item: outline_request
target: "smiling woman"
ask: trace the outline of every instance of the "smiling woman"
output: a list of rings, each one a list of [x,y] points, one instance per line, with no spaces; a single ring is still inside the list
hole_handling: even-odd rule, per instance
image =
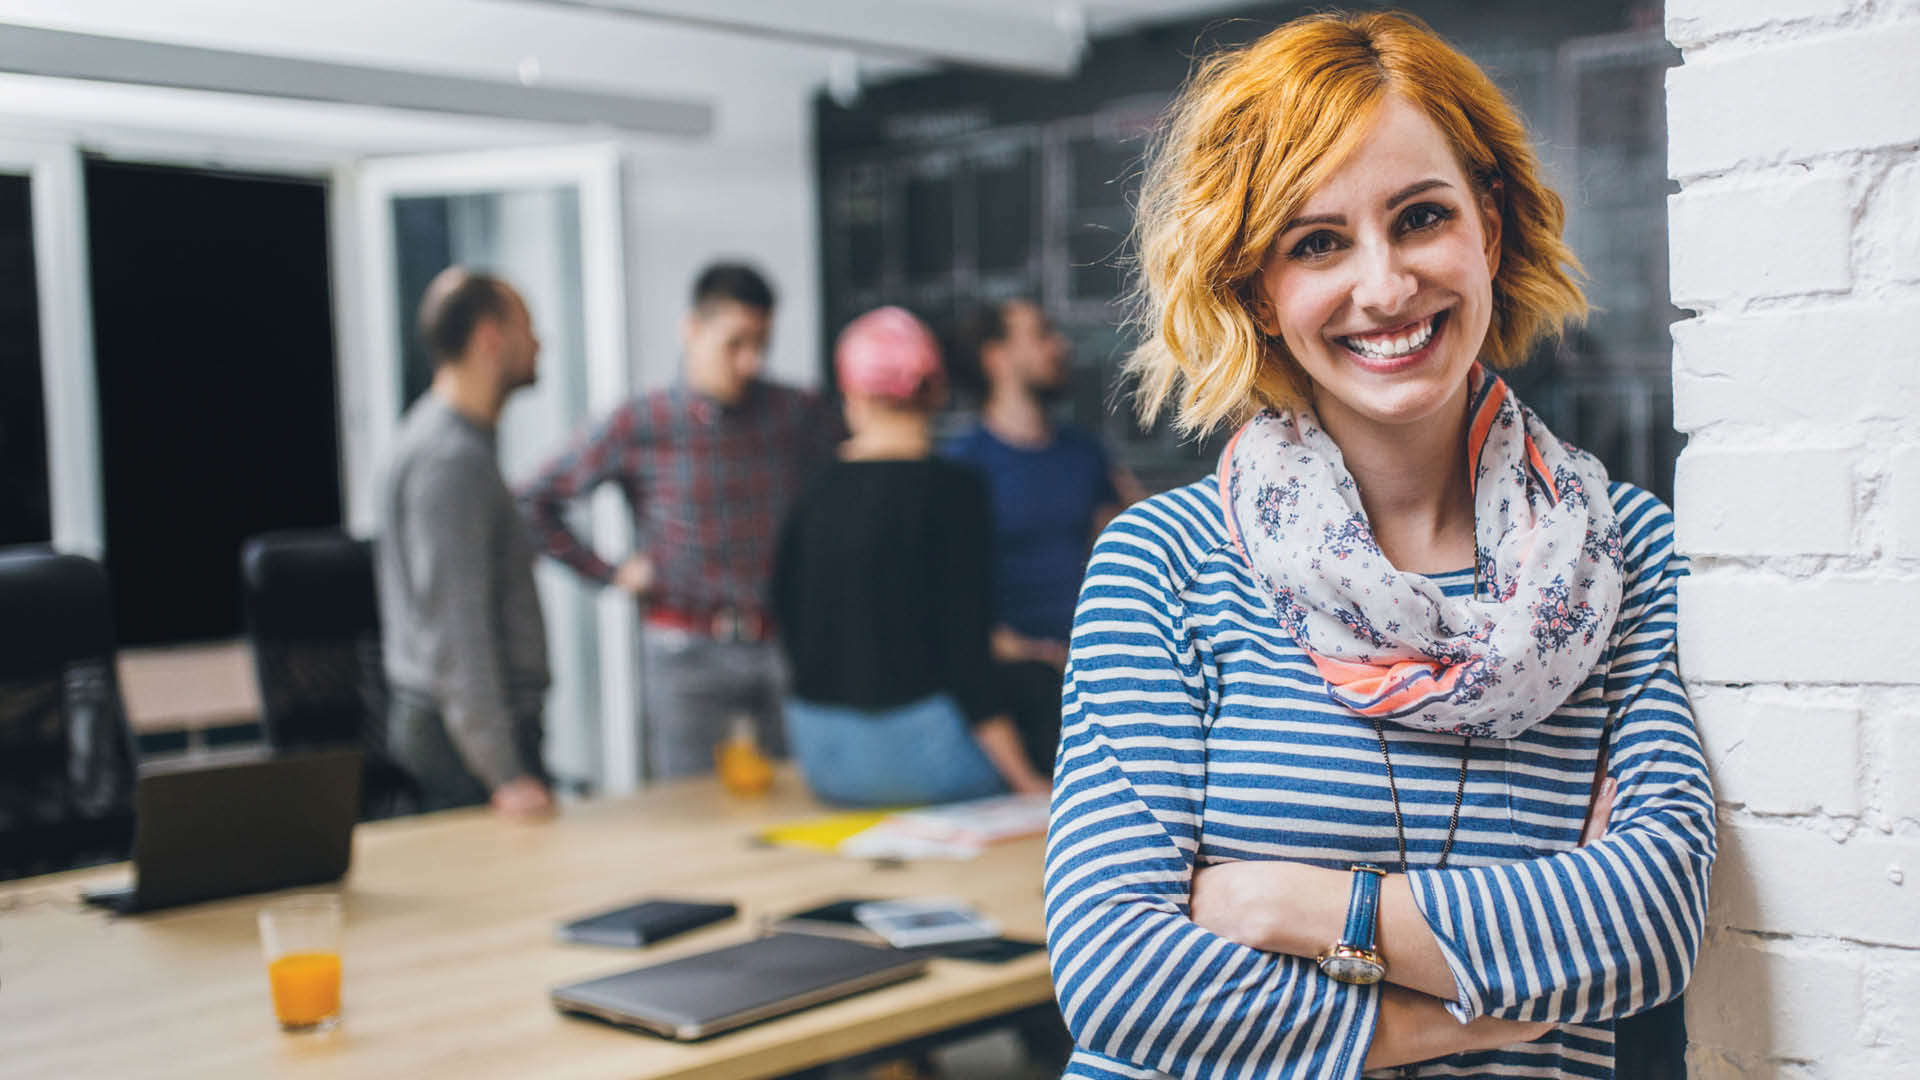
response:
[[[1308,16],[1200,67],[1151,162],[1139,223],[1144,344],[1132,360],[1147,418],[1170,407],[1188,432],[1238,424],[1214,478],[1149,499],[1115,521],[1098,543],[1081,594],[1067,670],[1047,874],[1050,953],[1063,1014],[1077,1041],[1070,1077],[1232,1075],[1351,1077],[1380,1068],[1479,1076],[1612,1077],[1614,1022],[1675,997],[1692,971],[1715,849],[1711,792],[1675,658],[1674,593],[1685,564],[1671,553],[1671,512],[1550,432],[1494,372],[1585,311],[1556,196],[1543,185],[1518,117],[1481,71],[1414,18],[1393,14]]]

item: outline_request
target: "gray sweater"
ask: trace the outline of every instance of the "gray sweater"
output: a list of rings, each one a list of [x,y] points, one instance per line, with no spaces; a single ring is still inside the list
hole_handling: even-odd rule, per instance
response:
[[[494,432],[464,417],[431,391],[420,398],[405,417],[381,488],[376,546],[386,674],[392,684],[431,697],[470,770],[490,788],[536,770],[537,763],[520,762],[514,738],[514,717],[536,715],[550,679],[543,619],[533,577],[534,553],[529,535],[499,470]]]

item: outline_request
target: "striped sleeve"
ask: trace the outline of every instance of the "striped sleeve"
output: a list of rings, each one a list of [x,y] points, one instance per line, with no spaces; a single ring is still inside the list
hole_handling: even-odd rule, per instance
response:
[[[1413,871],[1409,880],[1415,899],[1446,955],[1460,992],[1451,1008],[1462,1020],[1483,1014],[1533,1021],[1593,1021],[1632,1015],[1679,995],[1688,980],[1703,932],[1709,875],[1716,851],[1714,808],[1706,767],[1676,663],[1676,583],[1685,573],[1684,559],[1672,553],[1672,513],[1645,492],[1628,489],[1616,499],[1629,553],[1629,579],[1605,685],[1613,736],[1609,770],[1619,787],[1606,836],[1590,846],[1502,866]]]
[[[1057,761],[1046,871],[1046,902],[1050,956],[1062,1013],[1079,1047],[1073,1075],[1139,1076],[1143,1068],[1180,1077],[1357,1077],[1371,1042],[1378,1006],[1378,989],[1347,986],[1326,978],[1309,962],[1238,945],[1201,929],[1189,917],[1189,888],[1200,831],[1205,772],[1206,662],[1187,632],[1167,535],[1180,527],[1176,515],[1154,513],[1151,502],[1126,512],[1106,530],[1091,559],[1078,610],[1064,692],[1062,745]]]

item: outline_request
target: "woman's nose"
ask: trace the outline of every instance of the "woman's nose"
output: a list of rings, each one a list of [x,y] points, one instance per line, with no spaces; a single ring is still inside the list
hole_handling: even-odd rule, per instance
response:
[[[1417,291],[1417,283],[1396,245],[1389,243],[1364,244],[1356,261],[1358,275],[1353,292],[1353,300],[1360,308],[1388,315],[1400,313]]]

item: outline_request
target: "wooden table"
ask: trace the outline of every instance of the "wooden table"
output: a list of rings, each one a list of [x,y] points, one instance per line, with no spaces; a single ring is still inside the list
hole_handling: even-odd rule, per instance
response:
[[[340,1077],[748,1078],[778,1075],[1046,1002],[1052,995],[1042,952],[997,965],[940,959],[925,977],[693,1044],[681,1044],[558,1015],[546,999],[551,986],[749,938],[761,920],[842,895],[968,897],[1019,937],[1042,935],[1040,838],[1002,844],[972,861],[922,862],[894,870],[822,854],[754,848],[748,839],[765,825],[821,812],[790,773],[769,797],[734,799],[709,780],[661,786],[628,798],[568,806],[557,822],[514,826],[475,809],[364,825],[356,833],[353,870],[344,885],[344,1022],[329,1034],[282,1035],[274,1023],[255,922],[258,895],[119,920],[76,905],[81,887],[126,875],[119,866],[0,884],[0,1075],[26,1077]],[[556,944],[555,922],[650,894],[733,900],[743,916],[640,952]]]

